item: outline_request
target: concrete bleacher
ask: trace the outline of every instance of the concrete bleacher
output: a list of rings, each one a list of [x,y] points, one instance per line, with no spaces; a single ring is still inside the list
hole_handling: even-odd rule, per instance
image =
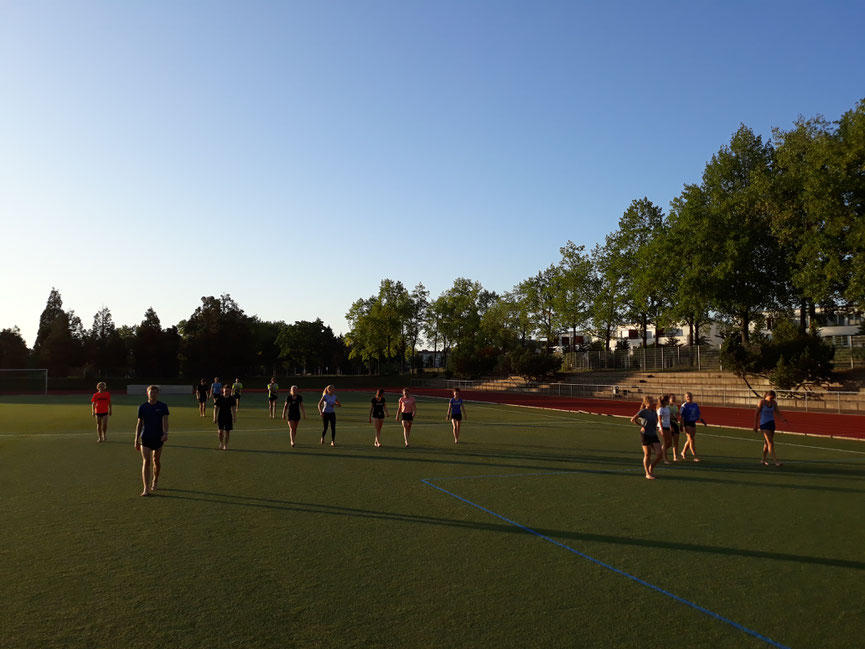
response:
[[[671,392],[676,393],[681,401],[685,392],[690,390],[699,404],[746,407],[755,406],[758,398],[753,391],[761,395],[772,387],[769,380],[755,377],[749,380],[753,392],[744,380],[731,373],[715,371],[652,372],[601,371],[597,372],[582,372],[565,375],[560,382],[529,385],[523,378],[515,376],[481,382],[476,388],[481,390],[530,392],[579,398],[612,398],[628,400],[639,400],[645,395],[657,395]],[[782,407],[811,411],[865,413],[865,390],[849,391],[849,383],[836,382],[828,386],[794,394],[776,390]]]

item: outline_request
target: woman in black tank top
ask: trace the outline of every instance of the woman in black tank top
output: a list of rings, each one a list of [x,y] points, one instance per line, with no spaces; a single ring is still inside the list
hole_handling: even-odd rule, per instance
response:
[[[286,399],[282,414],[283,420],[287,419],[290,435],[290,443],[293,448],[295,445],[295,438],[299,421],[301,417],[306,418],[305,408],[303,404],[303,398],[300,394],[297,386],[291,386],[289,393]]]
[[[386,401],[384,397],[384,390],[380,388],[376,391],[376,396],[370,400],[369,423],[374,423],[375,429],[375,436],[374,447],[381,447],[380,436],[384,417],[389,416],[386,405]]]

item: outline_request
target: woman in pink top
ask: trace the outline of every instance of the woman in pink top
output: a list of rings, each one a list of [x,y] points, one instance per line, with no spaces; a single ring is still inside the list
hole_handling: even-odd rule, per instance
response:
[[[404,432],[405,447],[409,447],[409,438],[413,422],[414,416],[416,412],[416,402],[414,398],[410,396],[407,388],[403,388],[402,393],[403,396],[399,399],[399,405],[396,417],[397,422],[401,419]]]

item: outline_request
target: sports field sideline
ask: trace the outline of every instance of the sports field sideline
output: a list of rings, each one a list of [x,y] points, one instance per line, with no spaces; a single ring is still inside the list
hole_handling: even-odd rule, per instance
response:
[[[374,448],[367,418],[369,393],[340,393],[336,448],[318,445],[317,394],[309,391],[296,449],[290,449],[285,423],[267,418],[262,398],[243,401],[229,452],[216,451],[215,425],[199,417],[192,397],[164,396],[172,411],[158,498],[140,498],[139,457],[131,446],[138,397],[116,397],[106,444],[97,444],[86,397],[0,397],[0,562],[2,647],[479,647],[859,647],[865,626],[865,558],[861,504],[865,486],[865,446],[854,441],[779,436],[780,469],[759,466],[759,441],[748,431],[700,427],[697,440],[703,464],[659,466],[655,482],[643,480],[638,430],[622,419],[469,402],[460,446],[453,445],[443,401],[420,398],[412,448],[403,449],[392,396],[381,449]]]

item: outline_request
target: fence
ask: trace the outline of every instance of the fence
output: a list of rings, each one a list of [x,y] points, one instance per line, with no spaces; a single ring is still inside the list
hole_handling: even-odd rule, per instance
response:
[[[567,352],[563,356],[563,371],[593,370],[602,369],[620,369],[640,371],[653,371],[670,369],[722,370],[719,348],[706,346],[658,346],[660,347],[619,349],[612,351]]]
[[[412,385],[429,388],[439,388],[498,392],[507,391],[548,395],[561,397],[638,400],[646,393],[657,397],[659,393],[671,391],[659,384],[652,385],[567,383],[555,383],[536,386],[520,385],[513,381],[422,380],[413,378]],[[775,390],[779,402],[785,408],[810,412],[865,413],[865,395],[858,392],[835,391],[819,392],[800,392]],[[735,407],[756,407],[758,397],[749,389],[696,386],[690,389],[697,403]]]
[[[723,371],[719,347],[701,346],[659,346],[645,348],[641,347],[603,351],[569,352],[563,355],[562,371],[596,370],[601,369],[619,369],[639,371],[654,371],[674,369],[693,369],[707,371]],[[826,339],[835,346],[834,360],[836,369],[865,367],[865,336],[833,336]]]

